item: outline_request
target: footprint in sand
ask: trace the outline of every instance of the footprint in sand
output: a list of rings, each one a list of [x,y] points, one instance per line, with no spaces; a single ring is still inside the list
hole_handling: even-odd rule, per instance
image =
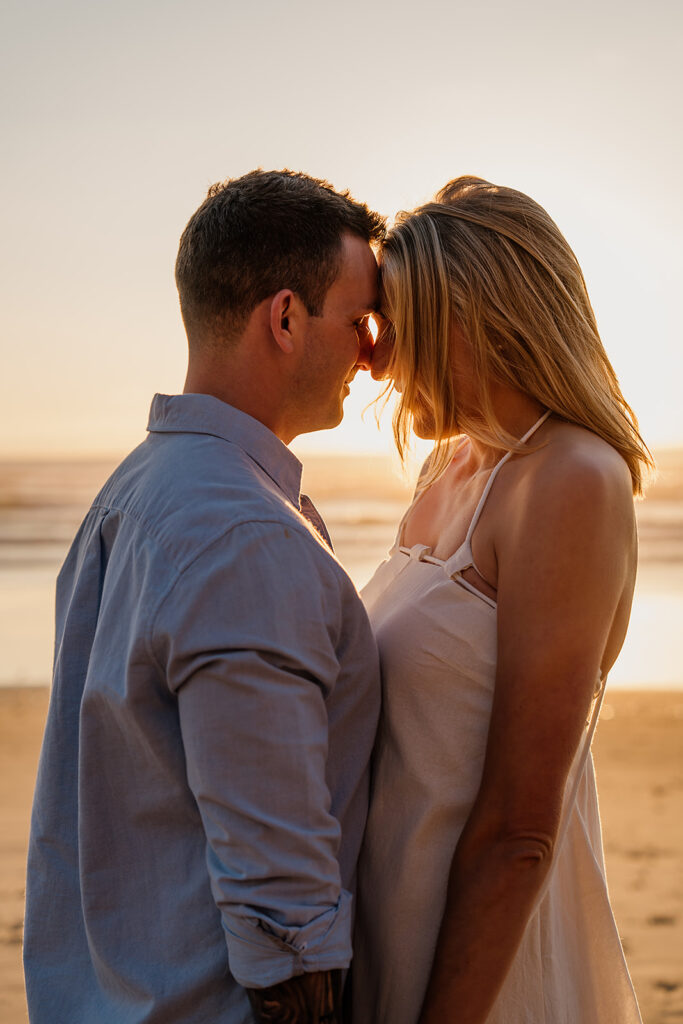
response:
[[[22,943],[23,933],[23,921],[20,920],[7,926],[3,929],[3,933],[0,939],[0,942],[5,945],[19,945]]]
[[[681,987],[679,982],[672,982],[661,980],[654,983],[654,987],[668,993],[671,993],[678,990]]]

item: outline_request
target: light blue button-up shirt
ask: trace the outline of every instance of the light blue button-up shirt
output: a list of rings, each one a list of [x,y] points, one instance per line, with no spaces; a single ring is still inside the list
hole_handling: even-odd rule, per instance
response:
[[[367,806],[368,764],[379,709],[378,656],[365,612],[350,579],[300,509],[301,465],[264,425],[209,395],[155,396],[146,439],[119,467],[98,495],[77,536],[58,579],[54,680],[35,796],[29,852],[24,961],[32,1024],[241,1024],[252,1020],[244,987],[267,987],[298,973],[346,967],[351,959],[351,895]]]

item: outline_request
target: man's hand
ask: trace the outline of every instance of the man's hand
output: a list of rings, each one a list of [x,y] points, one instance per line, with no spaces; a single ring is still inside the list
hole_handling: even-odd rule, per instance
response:
[[[342,974],[341,969],[300,975],[268,988],[247,990],[252,1009],[257,1024],[342,1024],[341,1008]]]

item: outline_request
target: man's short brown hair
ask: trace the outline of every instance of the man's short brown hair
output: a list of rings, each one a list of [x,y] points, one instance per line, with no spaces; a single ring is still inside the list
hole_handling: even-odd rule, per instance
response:
[[[352,199],[348,192],[337,193],[328,182],[287,170],[266,172],[258,169],[238,178],[212,185],[206,199],[191,218],[182,234],[176,265],[176,278],[183,319],[189,333],[210,334],[215,340],[233,337],[241,331],[254,308],[263,300],[287,287],[299,296],[310,315],[321,315],[326,293],[339,271],[343,234],[347,231],[369,242],[380,242],[385,234],[385,219]]]

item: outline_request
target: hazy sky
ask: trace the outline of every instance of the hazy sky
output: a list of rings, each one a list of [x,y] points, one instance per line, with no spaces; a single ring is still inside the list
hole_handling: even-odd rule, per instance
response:
[[[546,207],[568,237],[583,267],[606,346],[649,442],[683,443],[682,363],[680,326],[683,148],[681,137],[683,6],[679,0],[579,0],[568,5],[547,0],[494,0],[485,4],[383,2],[255,4],[131,0],[46,3],[5,0],[0,28],[3,88],[2,366],[0,454],[123,451],[142,437],[152,392],[181,390],[186,352],[172,275],[179,233],[212,182],[253,168],[288,166],[325,177],[387,214],[418,204],[451,177],[470,172],[526,191]],[[390,446],[388,431],[378,439],[371,416],[363,427],[358,412],[376,391],[368,382],[348,398],[346,423],[338,432],[310,435],[300,449]]]

